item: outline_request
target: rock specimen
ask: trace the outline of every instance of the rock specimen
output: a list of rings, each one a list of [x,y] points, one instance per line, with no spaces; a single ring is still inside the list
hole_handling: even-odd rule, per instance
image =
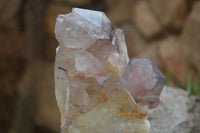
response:
[[[146,1],[142,0],[144,1],[138,1],[138,4],[137,2],[136,6],[133,11],[134,13],[134,19],[136,23],[137,26],[145,37],[149,39],[161,33],[162,31],[162,26],[160,22],[156,17],[149,4],[149,1],[148,0]]]
[[[154,12],[157,19],[159,19],[159,20],[163,26],[168,28],[175,29],[179,29],[185,24],[184,22],[187,16],[187,9],[189,4],[184,0],[175,0],[177,1],[171,0],[149,0],[148,2],[150,6],[152,11]]]
[[[149,131],[150,127],[149,121],[147,119],[148,110],[157,106],[159,102],[159,96],[162,90],[165,81],[164,77],[152,61],[148,58],[134,58],[129,60],[123,31],[120,29],[114,29],[110,21],[103,12],[74,8],[71,13],[58,16],[55,29],[56,37],[60,45],[57,49],[57,52],[55,64],[55,78],[56,98],[61,114],[61,129],[63,133],[144,133]]]
[[[200,1],[199,1],[195,3],[191,12],[188,18],[188,19],[185,24],[181,38],[182,38],[183,47],[185,54],[184,58],[187,59],[187,60],[191,66],[193,66],[199,73],[200,71],[200,56],[199,52],[200,48],[200,37],[199,39],[200,33],[200,18],[199,20],[200,14]]]
[[[160,95],[161,102],[158,108],[154,111],[150,113],[149,113],[148,117],[151,124],[151,129],[149,133],[200,133],[200,125],[199,127],[200,120],[200,116],[199,118],[200,112],[200,98],[190,95],[185,91],[181,89],[172,88],[168,87],[164,87],[161,96]]]

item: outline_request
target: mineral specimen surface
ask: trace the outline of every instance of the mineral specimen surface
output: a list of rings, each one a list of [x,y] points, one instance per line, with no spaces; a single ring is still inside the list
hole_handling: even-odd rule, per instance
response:
[[[57,102],[61,113],[61,131],[64,133],[145,133],[149,131],[150,127],[149,121],[147,119],[147,114],[150,108],[153,108],[157,106],[159,102],[159,97],[165,82],[165,79],[159,70],[149,58],[134,58],[129,60],[123,31],[120,29],[115,29],[112,25],[110,21],[103,12],[74,8],[71,13],[64,15],[59,15],[57,19],[55,30],[57,40],[60,44],[56,51],[55,70],[55,89]]]

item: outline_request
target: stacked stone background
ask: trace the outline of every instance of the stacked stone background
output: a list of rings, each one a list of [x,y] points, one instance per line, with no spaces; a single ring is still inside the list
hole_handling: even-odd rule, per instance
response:
[[[0,0],[0,41],[1,45],[0,52],[0,86],[0,133],[14,132],[18,132],[22,133],[29,132],[55,133],[59,131],[59,114],[54,95],[53,67],[55,54],[55,49],[58,44],[54,36],[54,27],[56,18],[58,14],[69,13],[73,7],[77,7],[104,11],[115,26],[123,29],[126,35],[126,40],[128,49],[129,57],[150,57],[166,76],[170,72],[172,73],[169,85],[175,87],[180,86],[186,86],[186,82],[189,75],[195,80],[198,72],[200,72],[200,0],[43,0]]]

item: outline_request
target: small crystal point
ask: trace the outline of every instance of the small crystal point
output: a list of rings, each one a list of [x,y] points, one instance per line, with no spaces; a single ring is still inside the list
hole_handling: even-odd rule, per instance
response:
[[[119,29],[115,29],[103,12],[74,8],[71,13],[64,15],[59,15],[56,22],[55,31],[57,40],[60,44],[56,51],[55,70],[55,89],[57,102],[61,113],[61,129],[62,133],[134,133],[147,133],[150,127],[149,122],[147,119],[148,108],[141,106],[142,105],[147,105],[150,107],[154,107],[160,102],[157,102],[165,79],[150,59],[146,58],[140,59],[132,59],[129,61],[123,30]]]
[[[91,46],[91,44],[97,40],[98,39],[109,39],[112,30],[112,26],[109,20],[103,12],[98,11],[94,11],[83,9],[77,8],[73,8],[71,13],[64,15],[59,15],[56,22],[55,29],[56,37],[58,41],[63,47],[72,48],[83,48],[85,49]]]
[[[137,103],[141,105],[146,105],[150,108],[153,108],[158,106],[159,102],[159,97],[165,83],[165,78],[150,58],[134,58],[130,60],[125,69],[121,78],[121,80],[124,85],[130,92],[134,98]]]
[[[103,25],[104,27],[103,23],[107,22],[108,23],[110,23],[110,21],[103,12],[91,10],[77,8],[73,8],[72,12],[75,13],[76,13],[87,20],[88,21],[97,26],[101,28],[104,28]]]

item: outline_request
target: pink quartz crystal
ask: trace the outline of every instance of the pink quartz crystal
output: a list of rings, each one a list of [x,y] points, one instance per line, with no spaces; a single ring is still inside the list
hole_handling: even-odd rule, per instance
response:
[[[148,109],[147,107],[152,108],[157,106],[159,102],[159,96],[165,81],[165,79],[158,69],[149,58],[133,59],[129,60],[123,31],[120,29],[115,29],[109,20],[103,12],[81,9],[77,8],[73,8],[72,13],[64,15],[59,15],[57,19],[55,29],[56,37],[60,45],[57,49],[56,53],[55,68],[55,88],[56,98],[61,115],[61,129],[62,133],[133,133],[148,132],[150,127],[147,117]]]
[[[165,83],[165,78],[150,58],[133,58],[132,60],[131,58],[125,69],[121,78],[121,80],[124,85],[130,92],[134,98],[137,103],[141,105],[148,105],[150,109],[151,108],[158,106],[160,100],[159,99],[163,86]]]

